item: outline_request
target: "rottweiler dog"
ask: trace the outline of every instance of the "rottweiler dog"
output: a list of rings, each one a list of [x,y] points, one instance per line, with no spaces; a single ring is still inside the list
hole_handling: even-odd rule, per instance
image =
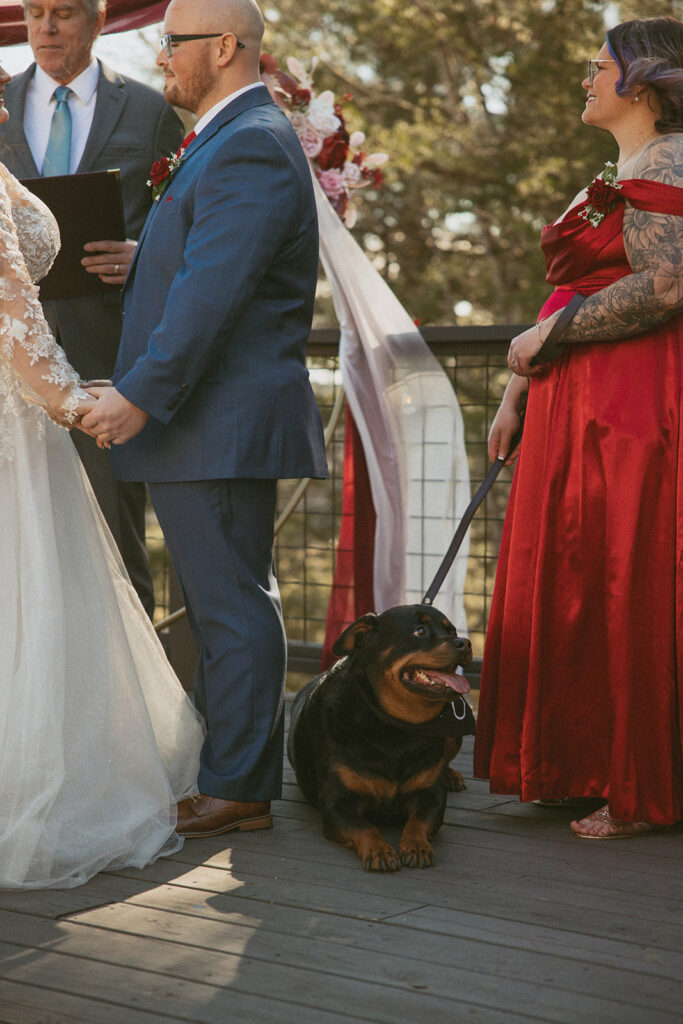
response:
[[[448,768],[465,734],[474,733],[474,715],[462,695],[470,689],[465,677],[455,669],[469,665],[472,656],[470,640],[458,636],[455,628],[444,614],[427,605],[396,606],[382,613],[363,615],[343,632],[332,648],[342,660],[304,686],[293,703],[287,753],[305,798],[321,812],[325,836],[356,850],[366,870],[387,871],[434,865],[434,854],[430,839],[442,825],[448,790],[465,788],[460,775]],[[403,825],[398,852],[384,839],[378,828],[382,825]]]

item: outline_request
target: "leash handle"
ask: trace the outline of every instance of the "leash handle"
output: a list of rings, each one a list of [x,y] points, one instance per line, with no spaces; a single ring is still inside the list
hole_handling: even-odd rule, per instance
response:
[[[442,585],[461,546],[470,524],[477,510],[501,471],[510,453],[514,450],[521,440],[523,431],[525,408],[520,411],[521,419],[520,427],[513,436],[508,452],[505,457],[497,457],[493,463],[467,508],[457,528],[447,551],[432,581],[423,598],[421,603],[425,605],[432,605],[434,599]]]

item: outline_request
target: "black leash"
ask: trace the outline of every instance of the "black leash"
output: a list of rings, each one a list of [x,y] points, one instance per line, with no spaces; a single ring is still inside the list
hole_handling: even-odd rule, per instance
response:
[[[433,579],[422,600],[422,604],[431,605],[442,585],[460,548],[474,515],[501,471],[508,456],[498,457],[492,464],[486,476],[468,506],[456,530],[450,545]],[[521,439],[524,419],[524,412],[522,409],[522,421],[518,430],[513,437],[508,454],[513,451]]]
[[[466,510],[445,556],[430,586],[422,599],[422,604],[431,605],[446,577],[456,556],[476,511],[499,474],[508,456],[496,459]],[[562,338],[569,324],[587,296],[581,293],[576,293],[562,310],[539,351],[531,361],[532,366],[553,361],[561,353],[563,346]],[[521,411],[521,421],[519,429],[513,436],[508,454],[512,452],[521,439],[523,427],[527,392],[525,392]]]

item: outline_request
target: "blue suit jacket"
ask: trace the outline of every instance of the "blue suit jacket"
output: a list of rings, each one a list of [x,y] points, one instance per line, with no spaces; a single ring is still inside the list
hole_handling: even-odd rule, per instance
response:
[[[123,395],[152,416],[141,435],[111,451],[113,470],[120,479],[159,482],[232,478],[327,477],[321,421],[305,363],[305,345],[310,330],[318,264],[317,220],[309,168],[298,138],[264,87],[257,87],[231,101],[187,148],[182,163],[148,216],[123,294],[124,326],[113,382]]]

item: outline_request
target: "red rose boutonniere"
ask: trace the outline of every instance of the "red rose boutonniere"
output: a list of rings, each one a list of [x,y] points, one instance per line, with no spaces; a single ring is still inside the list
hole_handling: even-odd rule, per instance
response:
[[[601,176],[594,179],[587,191],[587,204],[580,216],[596,228],[601,224],[605,217],[616,205],[618,198],[618,191],[622,188],[617,179],[618,169],[616,164],[612,162],[607,162]]]
[[[147,186],[152,188],[153,201],[158,202],[165,190],[169,181],[181,163],[186,148],[195,136],[191,133],[177,152],[168,157],[162,157],[153,164],[150,171],[150,177],[147,181]]]

